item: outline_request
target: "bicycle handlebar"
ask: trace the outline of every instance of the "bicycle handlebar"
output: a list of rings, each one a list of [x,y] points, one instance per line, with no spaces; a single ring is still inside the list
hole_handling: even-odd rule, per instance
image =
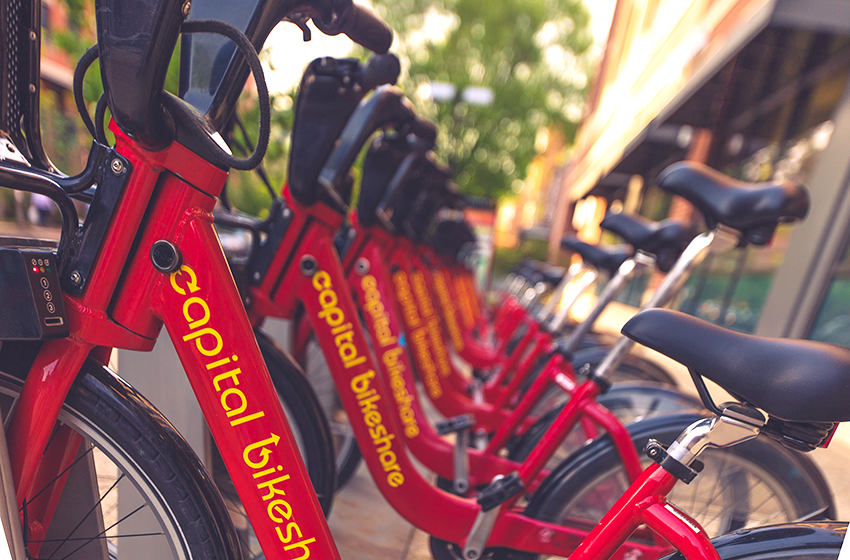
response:
[[[378,16],[368,8],[352,3],[348,0],[347,5],[335,6],[334,20],[329,23],[324,21],[320,18],[314,17],[314,23],[319,30],[328,35],[336,35],[343,33],[355,42],[368,49],[378,54],[387,53],[393,41],[393,33],[387,24]]]
[[[352,59],[338,60],[331,58],[316,59],[305,72],[296,103],[292,132],[292,143],[289,161],[289,187],[293,196],[303,204],[311,204],[320,199],[315,184],[343,130],[365,95],[377,85],[393,83],[397,77],[400,67],[398,60],[393,54],[375,55],[364,66]]]
[[[360,105],[351,117],[343,130],[338,143],[319,174],[318,181],[337,202],[345,206],[345,202],[341,200],[338,192],[348,176],[349,171],[363,146],[372,134],[380,128],[391,125],[401,132],[408,132],[416,121],[423,130],[422,121],[417,118],[410,103],[396,87],[384,86],[377,89],[374,95]]]
[[[167,69],[186,15],[183,0],[138,0],[129,4],[123,0],[97,0],[98,45],[103,83],[107,102],[117,124],[146,149],[155,150],[165,148],[175,137],[175,125],[162,107],[162,93]],[[238,27],[259,52],[272,28],[284,18],[298,11],[312,18],[320,29],[331,34],[345,33],[355,41],[377,52],[386,52],[392,42],[392,33],[388,26],[374,13],[347,0],[310,0],[305,4],[296,4],[297,0],[253,0],[253,15],[246,20],[240,13]],[[243,56],[236,53],[231,41],[197,41],[198,46],[208,49],[194,58],[192,41],[185,42],[181,62],[181,94],[192,93],[186,99],[204,114],[215,129],[220,131],[228,121],[248,75],[248,67]],[[191,4],[190,19],[234,20],[234,10],[226,3],[209,3],[199,0]],[[189,76],[205,76],[208,83],[192,85]]]
[[[382,85],[390,85],[395,84],[400,73],[400,63],[398,58],[392,54],[372,56],[367,64],[362,69],[359,82],[364,90],[368,91]]]
[[[430,121],[429,121],[416,116],[408,123],[408,132],[432,145],[436,142],[438,132],[435,124]]]

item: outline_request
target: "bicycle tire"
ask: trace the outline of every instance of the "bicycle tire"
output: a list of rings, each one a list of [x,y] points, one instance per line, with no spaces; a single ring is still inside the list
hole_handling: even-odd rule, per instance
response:
[[[124,542],[130,542],[135,549],[143,536],[145,550],[162,557],[169,550],[175,558],[206,558],[239,560],[237,537],[222,500],[205,469],[188,444],[162,415],[141,395],[105,367],[87,359],[72,387],[60,413],[60,422],[84,437],[77,460],[68,472],[69,482],[65,484],[62,498],[44,535],[40,557],[48,557],[44,549],[62,550],[63,558],[95,557],[112,558],[120,554]],[[20,393],[23,382],[40,344],[5,342],[0,349],[0,396],[3,412],[8,413]],[[158,524],[163,534],[137,533],[132,529],[118,528],[121,521],[126,523],[131,519],[146,528],[151,523]],[[85,490],[69,480],[100,480],[106,475],[113,483],[102,496],[99,484]],[[72,496],[76,491],[96,502],[95,506],[83,517],[84,509]],[[144,500],[143,504],[129,514],[119,513],[121,504],[133,500]],[[92,525],[106,529],[85,538],[78,531]],[[110,528],[106,524],[114,514],[118,520]],[[58,526],[73,527],[69,534]],[[139,496],[126,496],[135,488]],[[116,499],[120,487],[122,502]],[[121,483],[125,477],[131,484]],[[121,537],[133,537],[122,542]],[[120,469],[120,476],[112,469]]]
[[[798,523],[784,524],[733,533],[710,539],[721,560],[764,560],[780,558],[784,560],[836,560],[843,544],[847,529],[847,522],[827,522],[823,523]],[[686,560],[680,551],[663,557],[658,560]]]
[[[769,438],[762,436],[745,443],[722,450],[710,449],[700,456],[706,468],[690,485],[678,484],[669,499],[695,518],[711,536],[746,529],[753,525],[813,518],[835,518],[835,508],[830,491],[820,471],[807,457],[787,449]],[[620,459],[608,435],[593,441],[560,465],[544,482],[529,502],[525,514],[531,517],[552,522],[561,522],[568,517],[572,526],[577,523],[590,529],[619,497],[626,486]],[[689,425],[702,416],[689,414],[678,414],[652,418],[629,426],[635,446],[642,450],[649,438],[654,438],[668,446]],[[727,502],[704,504],[708,509],[694,510],[696,498],[684,503],[684,495],[697,495],[701,484],[709,490],[710,498],[714,498],[720,489]],[[758,515],[744,507],[752,495],[760,501]],[[766,501],[762,499],[765,492],[771,492]],[[594,497],[583,502],[592,492]]]
[[[819,523],[791,523],[740,531],[710,539],[721,560],[774,560],[780,558],[784,560],[837,560],[848,527],[846,522],[823,522]],[[435,560],[463,560],[461,548],[431,537],[431,548]],[[531,560],[536,556],[526,552],[505,549],[489,549],[482,555],[481,560]],[[659,558],[659,560],[687,560],[679,551]]]
[[[321,349],[315,338],[311,333],[301,364],[308,382],[315,392],[330,427],[333,448],[336,460],[336,489],[342,488],[353,476],[361,462],[362,456],[338,394],[333,378],[330,372]]]

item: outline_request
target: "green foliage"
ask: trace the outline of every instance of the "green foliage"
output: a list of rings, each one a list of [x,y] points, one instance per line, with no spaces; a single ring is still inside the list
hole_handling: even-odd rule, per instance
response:
[[[280,194],[287,175],[290,144],[290,135],[294,115],[293,110],[294,98],[294,94],[272,94],[271,99],[271,120],[269,145],[263,164],[275,193]],[[231,170],[227,186],[227,193],[232,204],[241,211],[263,218],[267,216],[268,208],[271,203],[271,196],[259,176],[254,172]],[[239,104],[239,117],[247,133],[246,139],[239,128],[234,131],[231,145],[235,155],[243,157],[253,150],[258,136],[259,120],[259,110],[253,93],[244,95]],[[244,151],[239,147],[248,147]]]
[[[498,279],[506,276],[510,270],[524,259],[533,259],[545,262],[548,258],[548,246],[545,241],[532,239],[521,242],[519,246],[515,248],[497,248],[494,255],[493,268],[493,276]]]
[[[375,0],[376,8],[397,33],[394,48],[409,65],[407,78],[400,84],[417,105],[417,109],[440,125],[438,155],[455,169],[457,182],[463,191],[472,194],[498,197],[518,189],[536,152],[536,139],[540,130],[548,126],[560,128],[568,139],[573,139],[581,113],[587,81],[585,56],[592,42],[588,27],[589,15],[581,0],[413,0]],[[427,98],[427,83],[444,82],[456,86],[456,96],[448,102],[436,103]],[[472,104],[463,99],[463,92],[468,86],[488,88],[495,94],[489,106]]]

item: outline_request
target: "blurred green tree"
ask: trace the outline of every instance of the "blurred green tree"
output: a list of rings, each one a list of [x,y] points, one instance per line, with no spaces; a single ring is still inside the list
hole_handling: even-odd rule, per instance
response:
[[[538,134],[544,127],[558,127],[569,141],[573,140],[582,113],[588,79],[588,54],[592,44],[588,12],[581,0],[503,0],[497,3],[486,0],[373,0],[376,9],[397,33],[393,50],[401,56],[407,71],[401,85],[423,114],[436,121],[440,129],[438,156],[454,168],[457,184],[468,194],[500,197],[520,188],[537,149]],[[449,92],[447,100],[435,101],[438,88]],[[475,97],[486,99],[488,89],[492,98],[489,103],[476,103]],[[454,89],[443,87],[439,84],[451,84]]]

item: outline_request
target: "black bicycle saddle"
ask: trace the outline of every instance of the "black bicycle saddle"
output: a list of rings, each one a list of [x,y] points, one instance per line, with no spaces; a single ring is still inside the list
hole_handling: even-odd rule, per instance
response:
[[[576,236],[568,235],[561,240],[561,248],[571,250],[577,252],[582,258],[586,262],[592,265],[598,269],[607,270],[611,275],[615,274],[624,261],[633,256],[634,252],[632,249],[626,246],[615,246],[606,248],[596,245],[596,246],[580,241]]]
[[[464,256],[467,252],[469,245],[476,243],[476,236],[467,222],[463,220],[455,220],[447,219],[437,223],[434,233],[431,237],[431,242],[435,250],[440,254],[462,262]]]
[[[663,272],[668,272],[680,255],[697,233],[696,227],[691,223],[672,218],[658,222],[654,222],[637,215],[630,215],[622,213],[608,213],[599,226],[615,234],[637,249],[656,255],[658,268]]]
[[[624,335],[677,361],[716,383],[737,397],[780,419],[791,422],[838,422],[850,420],[850,349],[821,342],[760,337],[735,332],[680,312],[661,309],[650,309],[636,314],[621,330]]]
[[[334,148],[346,124],[365,95],[380,84],[394,83],[399,73],[399,60],[393,54],[382,56],[374,56],[366,66],[351,58],[339,60],[327,57],[314,60],[305,71],[296,101],[291,140],[288,180],[290,190],[293,196],[303,204],[312,204],[323,198],[321,190],[317,188],[316,179]]]
[[[807,190],[800,184],[789,182],[747,183],[733,179],[704,165],[693,162],[685,161],[668,166],[660,175],[658,185],[663,190],[681,196],[696,206],[704,216],[709,229],[721,224],[742,232],[744,241],[758,245],[763,245],[769,242],[777,225],[783,222],[789,222],[804,218],[809,210],[809,198]]]
[[[556,266],[543,262],[532,259],[526,259],[522,261],[522,266],[539,274],[543,281],[553,285],[559,284],[563,279],[567,272],[566,268]]]

